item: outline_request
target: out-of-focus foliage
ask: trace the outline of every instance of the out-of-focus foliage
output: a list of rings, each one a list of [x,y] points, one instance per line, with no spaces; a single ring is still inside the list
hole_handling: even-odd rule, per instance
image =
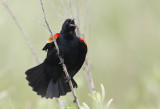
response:
[[[85,7],[86,0],[79,0],[84,3],[79,3],[80,17],[80,28],[83,33],[86,29],[86,33],[88,48],[88,56],[92,64],[92,69],[96,91],[100,92],[99,84],[102,82],[107,92],[107,100],[104,100],[104,104],[110,98],[115,98],[111,105],[111,109],[160,109],[160,103],[160,49],[160,0],[100,0],[102,1],[94,0],[89,0],[91,14],[87,17],[90,22],[87,22],[87,29],[83,28],[86,21],[84,11],[88,10]],[[24,73],[27,69],[37,65],[37,64],[28,47],[21,33],[17,28],[10,16],[2,5],[0,3],[0,51],[1,49],[0,60],[0,109],[38,109],[43,107],[57,109],[58,106],[55,100],[45,99],[37,96],[27,84]],[[7,0],[11,8],[16,15],[19,21],[28,35],[42,62],[47,54],[41,50],[45,44],[50,35],[47,29],[43,26],[44,22],[39,0]],[[62,23],[65,20],[64,17],[57,17],[56,11],[53,7],[53,4],[58,7],[59,12],[58,15],[63,13],[61,2],[57,0],[44,0],[47,17],[50,25],[54,31],[56,33],[60,31]],[[92,106],[90,97],[88,97],[89,90],[87,84],[85,73],[82,70],[74,77],[78,84],[78,89],[75,89],[81,105],[84,101],[90,108]],[[64,97],[59,98],[64,102],[65,106],[73,102],[73,98],[71,93],[69,93]],[[74,16],[76,16],[77,10],[74,10]],[[73,7],[77,7],[76,3]],[[75,17],[75,21],[77,22],[77,18]],[[88,30],[90,26],[92,30]]]
[[[101,93],[94,91],[93,90],[92,94],[89,94],[90,98],[91,98],[90,103],[91,101],[93,106],[89,107],[85,102],[82,103],[83,105],[82,104],[81,109],[110,109],[110,105],[113,100],[114,99],[111,99],[107,102],[109,103],[104,103],[105,95],[105,89],[103,85],[101,83]],[[70,104],[68,105],[67,105],[66,109],[76,109],[76,104]]]

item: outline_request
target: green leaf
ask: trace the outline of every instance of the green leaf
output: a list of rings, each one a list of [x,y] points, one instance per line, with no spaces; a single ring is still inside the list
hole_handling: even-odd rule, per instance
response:
[[[88,105],[87,104],[83,102],[84,109],[90,109]]]
[[[95,97],[93,95],[89,94],[89,97],[96,103],[97,102]]]
[[[104,102],[105,94],[105,89],[102,83],[101,86],[101,90],[102,98],[102,102]]]
[[[98,91],[97,93],[97,97],[98,103],[101,103],[102,102],[102,98],[100,93]]]
[[[107,105],[107,109],[108,108],[113,100],[113,98],[112,98],[108,101]]]
[[[69,104],[64,108],[67,109],[77,109],[77,108],[76,104]]]

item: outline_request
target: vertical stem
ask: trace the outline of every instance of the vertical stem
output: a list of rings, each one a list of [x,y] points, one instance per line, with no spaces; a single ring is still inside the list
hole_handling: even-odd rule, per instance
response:
[[[15,22],[17,26],[22,33],[27,43],[30,50],[35,58],[36,62],[39,63],[40,63],[40,60],[38,56],[31,43],[31,41],[30,41],[28,36],[24,30],[21,25],[18,21],[16,17],[13,13],[5,0],[2,1],[2,2],[5,7],[11,16],[12,18]]]
[[[44,6],[42,0],[40,0],[41,5],[43,13],[44,19],[49,31],[50,32],[52,37],[54,41],[55,46],[57,51],[57,54],[60,60],[60,63],[63,63],[61,64],[63,68],[63,70],[67,78],[69,78],[69,73],[68,73],[66,65],[64,64],[64,60],[60,55],[59,48],[55,39],[53,35],[53,33],[50,27],[46,17]],[[71,89],[73,95],[78,108],[79,109],[80,109],[80,105],[78,100],[77,97],[77,96],[73,88],[73,85],[71,80],[69,80],[69,85]]]
[[[89,82],[90,93],[91,92],[95,91],[95,88],[92,74],[91,69],[91,65],[87,56],[85,62],[87,68],[86,69],[86,74],[87,74],[89,78],[88,82]]]

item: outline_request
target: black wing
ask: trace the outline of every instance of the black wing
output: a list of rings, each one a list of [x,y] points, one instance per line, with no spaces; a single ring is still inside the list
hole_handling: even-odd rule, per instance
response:
[[[47,51],[47,57],[50,52],[55,46],[54,42],[51,43],[48,43],[44,46],[42,50],[45,51]]]
[[[44,46],[42,50],[45,51],[51,50],[54,46],[55,48],[54,42],[50,43],[48,43]]]
[[[74,66],[73,69],[74,67],[74,69],[71,74],[72,77],[79,71],[83,64],[85,60],[87,52],[87,46],[85,42],[80,40],[79,39],[80,43],[79,41],[78,53],[78,57],[77,61]]]
[[[51,43],[47,43],[43,48],[42,50],[47,51],[51,50],[53,47],[55,47],[52,37],[51,37],[48,39],[49,41],[50,42],[50,39],[52,42]],[[56,34],[54,34],[54,37],[56,41],[60,35],[60,33],[56,33]],[[51,39],[52,39],[52,40]]]

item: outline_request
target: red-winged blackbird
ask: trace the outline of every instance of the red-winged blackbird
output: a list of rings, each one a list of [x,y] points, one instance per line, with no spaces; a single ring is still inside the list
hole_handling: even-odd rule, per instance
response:
[[[26,71],[25,74],[27,75],[26,79],[28,80],[30,86],[32,87],[33,91],[36,91],[38,95],[40,95],[43,97],[50,98],[57,97],[57,98],[63,95],[66,95],[66,93],[71,91],[70,86],[69,88],[68,78],[66,78],[66,77],[59,59],[57,55],[57,51],[56,51],[54,43],[52,38],[50,37],[48,40],[48,42],[44,47],[42,50],[48,51],[47,54],[47,56],[43,63]],[[73,78],[75,74],[79,71],[83,64],[86,56],[87,50],[87,46],[86,42],[82,38],[78,38],[76,35],[75,31],[76,27],[73,19],[67,19],[62,26],[62,28],[61,32],[54,35],[54,36],[59,47],[60,53],[60,54],[64,60],[65,65],[66,64],[68,72],[74,88],[77,88],[77,84],[74,80]]]

